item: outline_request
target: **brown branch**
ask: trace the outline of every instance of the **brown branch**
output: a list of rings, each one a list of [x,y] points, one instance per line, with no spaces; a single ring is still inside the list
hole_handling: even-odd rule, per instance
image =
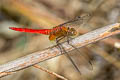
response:
[[[37,52],[31,54],[15,60],[2,65],[0,65],[0,77],[1,77],[11,74],[15,72],[31,66],[38,63],[46,60],[57,56],[62,54],[61,53],[56,47],[52,47],[54,48],[49,48],[45,50]],[[111,36],[116,34],[120,33],[120,23],[116,23],[116,24],[109,25],[98,29],[87,33],[72,40],[72,45],[73,45],[79,48],[89,44],[97,41]],[[69,46],[66,42],[62,44],[65,49],[67,52],[72,50],[74,49],[70,46]]]
[[[63,77],[64,76],[59,75],[54,72],[52,72],[38,65],[33,65],[33,67],[37,68],[43,71],[48,73],[53,76],[55,76],[63,80],[69,80]]]

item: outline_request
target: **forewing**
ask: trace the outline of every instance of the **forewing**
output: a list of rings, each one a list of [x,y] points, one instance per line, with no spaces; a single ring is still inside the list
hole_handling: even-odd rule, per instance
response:
[[[88,14],[84,16],[79,16],[75,18],[64,23],[57,26],[55,27],[63,27],[61,26],[68,27],[73,27],[78,29],[80,26],[82,24],[87,21],[90,17],[90,15]]]

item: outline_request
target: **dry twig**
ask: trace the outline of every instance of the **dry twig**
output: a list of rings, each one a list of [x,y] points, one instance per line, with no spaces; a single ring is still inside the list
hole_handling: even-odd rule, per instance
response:
[[[69,80],[65,78],[64,77],[59,75],[54,72],[52,72],[38,65],[33,65],[34,67],[39,69],[50,74],[51,75],[55,76],[63,80]]]
[[[42,51],[36,52],[31,54],[15,60],[2,65],[0,65],[0,77],[1,77],[11,74],[15,72],[23,69],[34,65],[38,63],[46,60],[57,56],[62,54],[61,53],[56,47],[51,48],[53,49],[49,48],[47,49]],[[98,29],[87,33],[72,40],[72,45],[73,45],[79,48],[89,44],[97,41],[111,36],[116,34],[120,33],[120,23],[116,23],[116,24],[109,25]],[[72,50],[74,49],[70,46],[69,46],[66,42],[62,44],[63,46],[67,52]]]

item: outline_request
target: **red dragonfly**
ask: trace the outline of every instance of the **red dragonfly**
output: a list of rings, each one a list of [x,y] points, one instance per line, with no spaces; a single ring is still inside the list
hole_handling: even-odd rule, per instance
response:
[[[8,28],[10,29],[21,32],[34,33],[42,34],[47,35],[49,35],[49,40],[55,40],[57,45],[59,48],[61,52],[62,53],[66,53],[66,52],[60,43],[61,43],[62,40],[66,38],[66,40],[70,46],[71,46],[76,49],[77,49],[78,53],[80,53],[80,51],[74,46],[70,44],[70,39],[78,34],[78,31],[77,31],[80,25],[81,24],[82,24],[84,19],[90,15],[86,15],[88,16],[78,17],[77,17],[71,20],[59,25],[54,27],[51,29],[34,29],[24,28],[10,27]],[[85,64],[88,64],[86,65],[90,68],[88,69],[92,69],[92,65],[90,61],[89,61],[85,58],[81,58],[83,59]],[[72,63],[77,70],[78,71],[80,72],[79,68],[77,66],[69,55],[70,54],[66,54],[66,55]]]

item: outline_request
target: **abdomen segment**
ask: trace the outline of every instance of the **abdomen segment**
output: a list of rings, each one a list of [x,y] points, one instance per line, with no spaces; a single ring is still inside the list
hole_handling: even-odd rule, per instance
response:
[[[35,29],[23,28],[10,27],[8,28],[10,29],[21,32],[33,33],[37,33],[42,34],[49,35],[51,31],[51,29]]]

